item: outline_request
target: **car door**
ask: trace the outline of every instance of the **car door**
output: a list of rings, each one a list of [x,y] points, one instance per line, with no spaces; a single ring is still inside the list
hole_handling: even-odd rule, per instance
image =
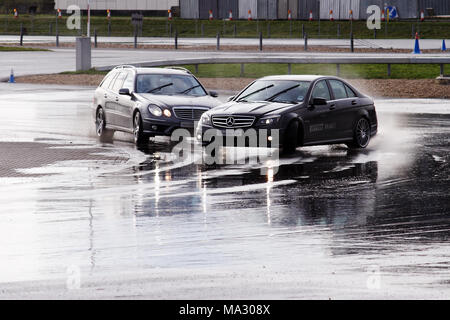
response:
[[[111,89],[112,99],[111,98],[114,111],[110,111],[114,114],[114,125],[120,127],[127,128],[125,119],[126,115],[126,110],[122,107],[120,103],[119,90],[121,89],[125,79],[127,76],[127,72],[123,71],[119,73],[114,82]]]
[[[305,139],[304,137],[305,144],[310,144],[319,142],[325,140],[328,135],[327,132],[331,129],[328,118],[330,110],[334,108],[335,105],[332,99],[328,85],[326,80],[319,80],[314,85],[310,99],[310,103],[303,117],[305,128]],[[321,98],[326,100],[328,104],[322,105],[313,105],[312,102],[314,98]]]
[[[346,86],[342,81],[335,79],[329,79],[328,81],[334,101],[335,107],[333,110],[330,110],[329,117],[330,122],[334,123],[335,129],[328,132],[330,135],[329,140],[341,139],[348,138],[349,122],[352,122],[351,117],[350,111],[352,107],[353,100],[348,98]]]
[[[133,129],[132,115],[134,107],[134,101],[130,95],[118,95],[118,102],[120,113],[120,126],[129,129]],[[134,73],[127,71],[126,76],[121,88],[127,88],[130,93],[134,92]]]
[[[116,125],[117,122],[115,110],[115,96],[113,91],[112,90],[113,85],[119,73],[115,72],[108,81],[105,81],[104,88],[104,92],[103,92],[105,115],[107,124],[112,125]]]
[[[354,126],[358,116],[357,110],[361,107],[361,101],[357,94],[346,84],[344,83],[346,90],[347,96],[346,103],[345,116],[344,129],[343,133],[346,138],[353,138],[354,132]]]

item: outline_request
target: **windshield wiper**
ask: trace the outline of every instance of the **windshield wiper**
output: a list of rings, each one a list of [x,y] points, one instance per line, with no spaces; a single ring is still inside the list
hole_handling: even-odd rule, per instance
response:
[[[274,86],[274,84],[271,84],[271,85],[264,87],[255,91],[251,93],[246,95],[238,100],[237,102],[246,102],[248,101],[244,99],[259,92],[270,88]]]
[[[274,99],[282,94],[294,89],[298,87],[299,86],[301,85],[299,84],[296,85],[291,87],[290,87],[284,90],[279,92],[265,100],[268,101],[273,101]]]
[[[295,104],[299,103],[298,101],[286,100],[271,100],[271,102],[287,103],[288,104]]]
[[[174,83],[170,83],[163,85],[152,89],[148,91],[147,92],[147,93],[151,93],[157,90],[160,90],[166,87],[174,85],[172,84]]]
[[[178,92],[178,94],[185,94],[198,87],[200,87],[200,85],[196,85],[194,86],[189,88],[181,92]]]

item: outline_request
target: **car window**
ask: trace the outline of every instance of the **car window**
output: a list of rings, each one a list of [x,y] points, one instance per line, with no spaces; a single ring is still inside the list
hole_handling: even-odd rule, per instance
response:
[[[171,74],[138,74],[136,78],[136,89],[137,93],[147,93],[163,95],[180,95],[201,96],[205,96],[207,93],[196,79],[195,77],[189,75]]]
[[[338,100],[341,99],[346,99],[347,97],[347,93],[345,88],[344,83],[338,80],[329,80],[329,83],[333,92],[334,96],[334,99]]]
[[[115,82],[115,80],[119,74],[120,73],[116,72],[111,79],[109,86],[108,84],[108,89],[111,90],[112,90]]]
[[[125,79],[127,75],[127,73],[125,72],[121,72],[117,77],[112,88],[112,91],[117,92],[121,89]]]
[[[327,100],[327,101],[331,100],[331,98],[329,90],[325,80],[320,80],[322,81],[317,82],[313,91],[312,96],[313,100],[315,98],[323,98]]]
[[[105,77],[100,85],[100,87],[104,88],[104,89],[108,88],[111,82],[111,80],[113,80],[115,75],[117,74],[114,72],[112,72],[110,73]]]
[[[355,93],[349,86],[345,85],[346,90],[347,94],[348,97],[350,98],[357,97],[357,95]]]
[[[247,88],[237,97],[237,101],[257,102],[260,101],[269,101],[285,103],[298,103],[304,101],[306,95],[310,86],[310,82],[306,81],[284,80],[258,80],[253,83]]]
[[[126,78],[122,86],[122,88],[130,89],[129,90],[130,92],[134,91],[134,74],[130,72],[127,72]]]

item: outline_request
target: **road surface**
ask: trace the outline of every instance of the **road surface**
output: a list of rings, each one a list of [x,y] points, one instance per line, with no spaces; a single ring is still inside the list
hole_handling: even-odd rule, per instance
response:
[[[119,133],[111,143],[101,143],[95,138],[90,111],[93,88],[0,84],[0,298],[224,299],[302,299],[430,298],[445,299],[450,298],[450,245],[448,241],[450,230],[449,172],[450,106],[448,100],[376,100],[380,126],[379,134],[365,151],[350,151],[344,146],[299,148],[293,156],[282,158],[278,174],[261,175],[260,167],[243,164],[212,166],[172,162],[170,143],[161,138],[138,151],[133,145],[131,136]]]

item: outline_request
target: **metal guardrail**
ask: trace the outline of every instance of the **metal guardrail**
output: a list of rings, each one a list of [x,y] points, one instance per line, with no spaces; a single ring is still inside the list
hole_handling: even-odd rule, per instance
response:
[[[156,60],[148,62],[132,63],[137,67],[155,67],[185,65],[194,65],[197,73],[199,64],[241,64],[241,77],[244,73],[245,64],[288,64],[288,74],[291,74],[291,64],[336,64],[337,68],[337,74],[339,75],[341,64],[386,64],[389,77],[391,70],[391,64],[435,64],[440,65],[440,69],[442,76],[444,73],[444,68],[445,64],[450,64],[450,56],[395,56],[389,57],[383,56],[378,57],[370,56],[359,56],[353,57],[349,56],[341,57],[312,56],[294,57],[267,56],[253,57],[222,57],[200,58],[187,58],[167,60]],[[111,70],[116,66],[104,66],[95,68],[100,71],[107,71]]]

